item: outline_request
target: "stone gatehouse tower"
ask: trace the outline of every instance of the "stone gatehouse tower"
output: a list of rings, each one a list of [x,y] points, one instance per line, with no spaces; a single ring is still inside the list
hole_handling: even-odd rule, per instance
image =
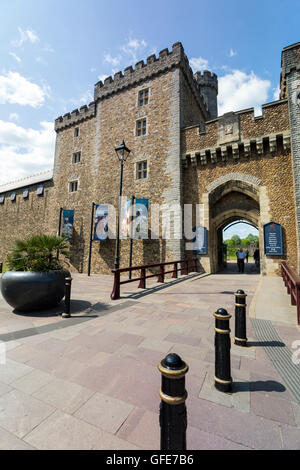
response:
[[[218,116],[217,109],[218,82],[215,74],[208,71],[193,73],[181,43],[175,43],[170,51],[166,49],[136,64],[95,85],[93,102],[55,120],[55,129],[57,133],[54,170],[37,176],[0,186],[0,261],[5,261],[5,257],[16,235],[16,227],[22,226],[23,236],[41,232],[56,233],[60,208],[74,210],[74,220],[71,263],[74,270],[87,273],[92,203],[118,205],[120,166],[113,149],[124,139],[131,152],[124,168],[123,195],[149,199],[149,213],[154,204],[167,205],[204,204],[204,223],[208,236],[208,252],[199,258],[204,271],[215,272],[220,266],[219,248],[222,242],[222,229],[232,221],[244,219],[259,228],[262,273],[277,274],[280,261],[285,260],[295,269],[299,270],[300,176],[300,107],[299,71],[300,65],[300,43],[285,48],[282,53],[281,95],[280,100],[262,105],[263,115],[255,118],[253,108]],[[153,237],[150,228],[148,240],[135,240],[133,262],[137,265],[184,258],[192,255],[175,229],[171,238]],[[92,249],[92,272],[109,272],[113,268],[115,252],[115,239],[94,243]],[[284,254],[280,256],[264,255],[263,225],[272,221],[282,225]],[[129,240],[121,240],[121,266],[128,266]],[[172,213],[171,227],[178,227],[177,221],[183,222],[181,213]],[[43,191],[37,194],[37,187],[43,185]]]

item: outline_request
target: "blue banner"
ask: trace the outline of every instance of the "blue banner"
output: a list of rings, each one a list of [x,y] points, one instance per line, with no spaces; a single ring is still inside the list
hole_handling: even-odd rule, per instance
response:
[[[271,222],[264,225],[264,251],[266,255],[283,255],[283,251],[282,230],[282,226],[277,223]]]
[[[96,205],[95,215],[94,234],[94,238],[93,236],[94,241],[104,241],[107,239],[108,229],[108,205]]]
[[[123,214],[121,222],[121,228],[122,238],[144,239],[148,239],[148,214],[149,200],[147,199],[138,198],[134,200],[134,204],[132,208],[132,201],[130,198],[124,206],[123,210]]]
[[[194,245],[193,253],[196,254],[207,254],[207,228],[200,225],[196,227],[194,227],[193,232],[195,233],[195,237],[193,241]]]
[[[74,210],[63,210],[62,218],[63,216],[61,235],[62,237],[66,238],[66,240],[70,242],[72,241],[73,233],[74,214]]]

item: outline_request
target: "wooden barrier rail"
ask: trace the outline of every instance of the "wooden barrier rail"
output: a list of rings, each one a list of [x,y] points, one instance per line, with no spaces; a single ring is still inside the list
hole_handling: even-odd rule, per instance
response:
[[[287,293],[291,295],[291,304],[297,306],[297,320],[300,325],[300,277],[288,266],[286,262],[281,262],[281,272],[285,285],[287,289]]]
[[[114,269],[112,271],[114,274],[114,282],[113,289],[111,295],[111,300],[116,300],[120,298],[120,285],[128,283],[138,281],[140,281],[138,287],[145,289],[146,287],[146,279],[158,277],[157,282],[164,283],[165,275],[172,273],[172,278],[178,278],[178,272],[182,272],[185,276],[190,272],[198,272],[198,268],[197,257],[189,260],[183,260],[168,262],[152,264],[137,266]],[[140,277],[124,280],[121,281],[121,273],[137,271],[140,270]],[[150,274],[146,275],[146,270],[149,269],[154,268],[159,266],[159,272],[154,274]],[[169,265],[174,265],[172,270],[165,271],[165,266]],[[178,267],[178,264],[184,267]]]

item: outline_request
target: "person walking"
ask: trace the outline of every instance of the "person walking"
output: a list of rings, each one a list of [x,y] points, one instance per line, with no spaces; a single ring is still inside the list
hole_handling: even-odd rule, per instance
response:
[[[247,264],[248,262],[249,253],[248,249],[246,249],[245,253],[245,257]]]
[[[259,265],[259,250],[257,249],[255,250],[253,255],[256,267],[260,266]]]
[[[237,255],[237,259],[238,271],[242,273],[244,273],[244,263],[246,255],[246,254],[241,247],[240,247],[236,254]]]

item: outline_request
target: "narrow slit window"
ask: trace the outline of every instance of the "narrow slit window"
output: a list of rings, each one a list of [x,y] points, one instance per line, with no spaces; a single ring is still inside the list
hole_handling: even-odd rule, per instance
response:
[[[74,137],[78,137],[79,135],[79,127],[76,127],[74,130]]]

